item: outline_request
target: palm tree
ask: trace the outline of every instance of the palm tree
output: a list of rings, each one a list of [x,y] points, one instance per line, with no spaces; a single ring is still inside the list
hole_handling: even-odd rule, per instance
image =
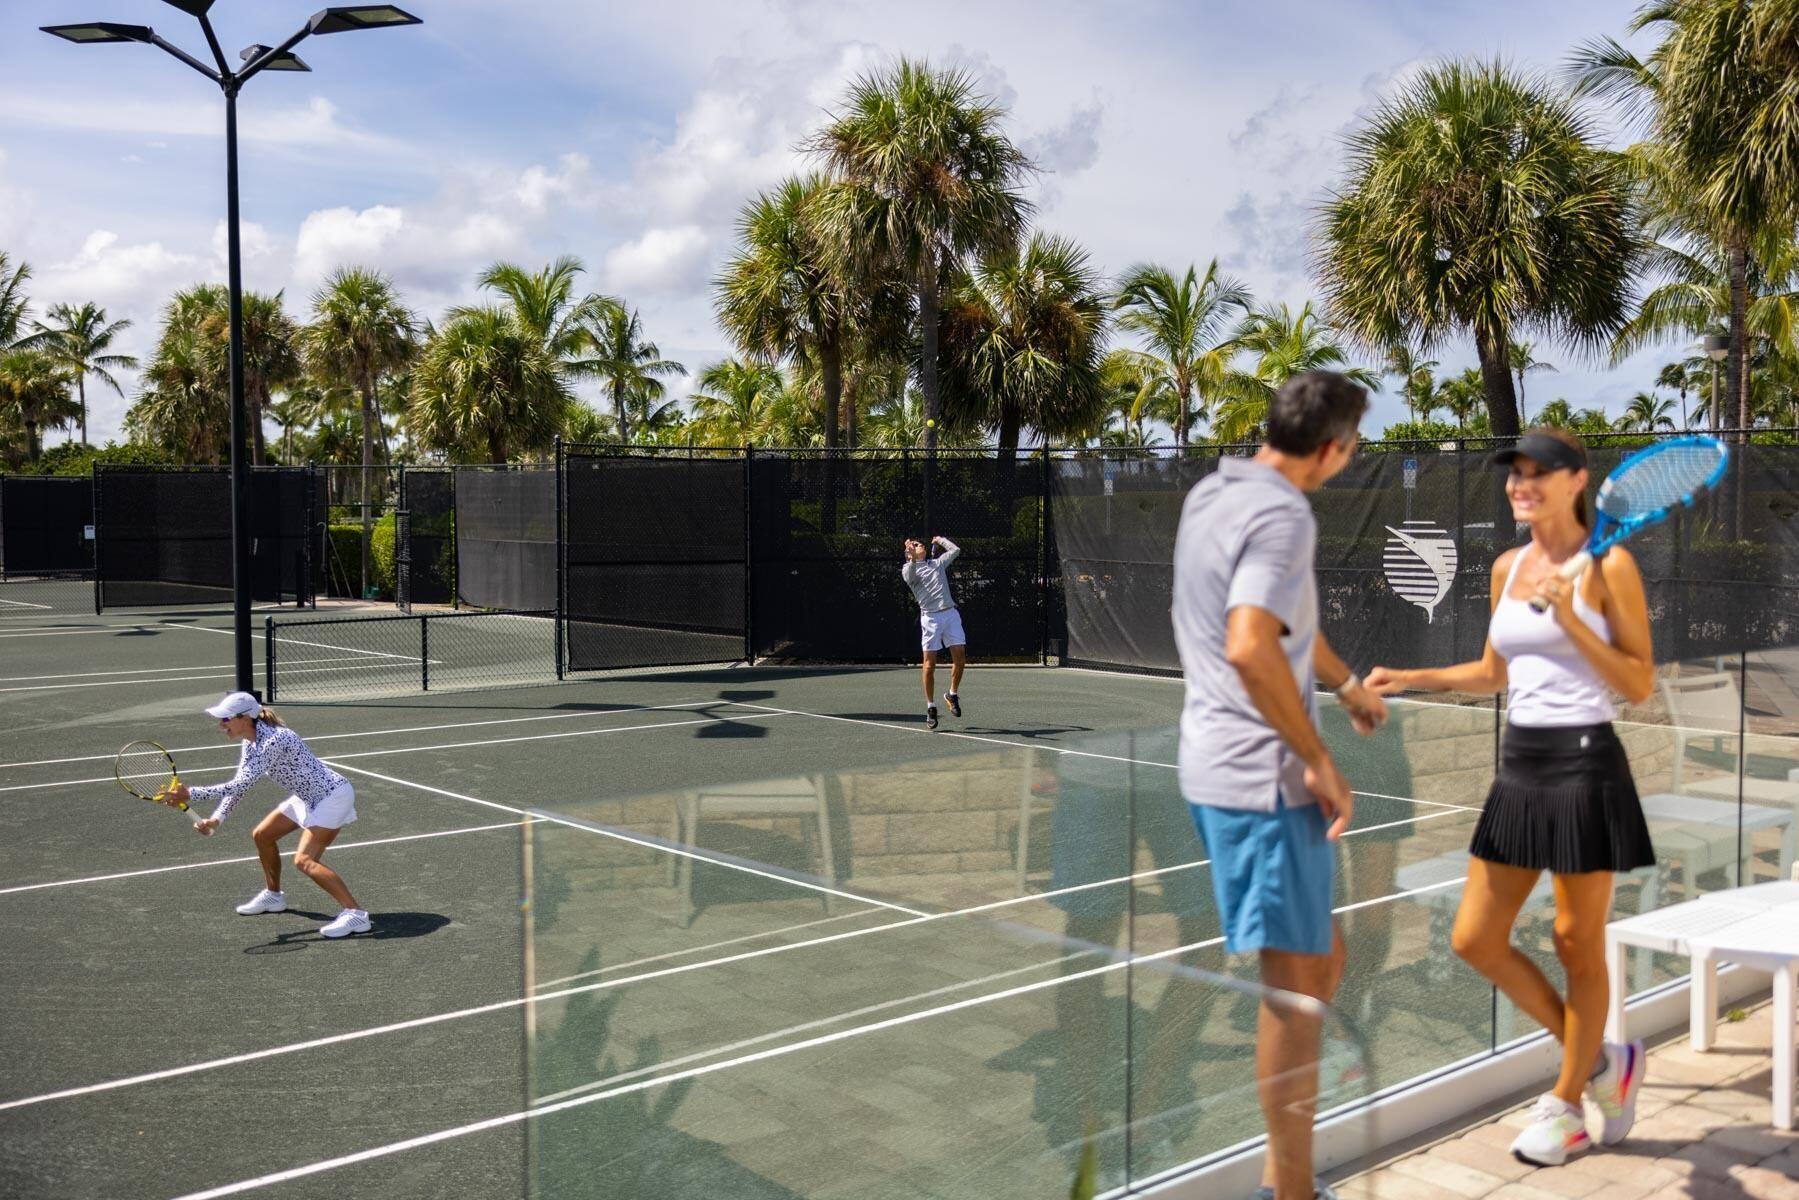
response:
[[[628,400],[659,399],[665,391],[661,378],[686,375],[686,369],[681,363],[663,358],[656,344],[645,339],[639,312],[617,304],[608,307],[585,326],[588,357],[573,364],[577,373],[602,379],[613,403],[613,415],[621,442],[629,444],[632,438]]]
[[[179,461],[198,463],[220,461],[229,444],[230,411],[226,349],[207,324],[226,304],[225,288],[215,284],[200,284],[175,292],[164,308],[156,344],[141,377],[142,389],[126,415],[126,428],[131,435],[163,448]]]
[[[922,447],[926,444],[927,426],[922,393],[916,387],[907,387],[900,393],[883,400],[872,407],[866,423],[873,445],[896,448]]]
[[[537,339],[550,359],[577,375],[583,352],[590,346],[590,328],[620,308],[619,300],[591,292],[578,298],[574,291],[577,278],[586,270],[580,259],[564,255],[534,273],[510,263],[495,263],[479,277],[479,285],[506,298],[517,326]]]
[[[1799,18],[1790,5],[1753,3],[1749,0],[1664,0],[1644,5],[1630,24],[1632,34],[1652,31],[1662,37],[1646,58],[1638,58],[1609,37],[1588,42],[1576,52],[1571,67],[1582,90],[1619,100],[1626,115],[1654,135],[1654,142],[1632,148],[1632,156],[1649,186],[1651,202],[1671,224],[1717,248],[1724,260],[1731,339],[1725,374],[1725,407],[1745,429],[1750,415],[1748,309],[1756,243],[1770,234],[1788,235],[1799,209],[1799,96],[1794,92],[1792,47],[1799,32]]]
[[[926,446],[935,446],[942,410],[939,365],[940,297],[945,284],[963,264],[983,252],[1018,243],[1031,206],[1019,191],[1022,180],[1034,168],[1000,128],[1006,112],[978,91],[973,77],[962,71],[937,71],[927,63],[901,59],[891,68],[861,77],[851,86],[842,111],[808,144],[838,179],[818,200],[818,213],[829,243],[845,259],[843,273],[857,279],[897,272],[914,293],[920,345],[919,378],[926,414]]]
[[[0,250],[0,350],[10,348],[18,338],[30,311],[30,304],[25,292],[25,285],[31,276],[31,268],[24,261],[13,267],[6,251]]]
[[[1036,232],[1025,245],[990,254],[952,278],[944,296],[941,339],[946,423],[954,427],[980,426],[996,430],[1001,458],[1015,458],[1022,426],[1030,425],[1047,439],[1069,435],[1103,421],[1105,399],[1099,378],[1109,305],[1085,249],[1067,239]]]
[[[1308,300],[1296,314],[1286,303],[1249,314],[1232,339],[1241,352],[1251,360],[1248,369],[1233,367],[1219,385],[1225,398],[1212,432],[1221,443],[1252,441],[1265,422],[1268,404],[1280,387],[1295,375],[1314,370],[1336,370],[1367,388],[1377,386],[1376,376],[1367,369],[1349,366],[1346,352],[1336,339],[1333,327],[1322,321]]]
[[[1214,258],[1201,279],[1192,264],[1178,281],[1168,269],[1148,263],[1129,268],[1115,300],[1121,329],[1138,336],[1147,346],[1146,353],[1159,362],[1176,400],[1171,417],[1177,447],[1187,445],[1191,417],[1203,421],[1209,418],[1207,402],[1224,377],[1235,348],[1228,337],[1230,327],[1251,309],[1251,294],[1238,280],[1220,274]],[[1200,401],[1197,412],[1192,411],[1195,397]]]
[[[362,581],[366,593],[373,514],[369,494],[379,416],[376,395],[377,380],[385,373],[405,365],[416,352],[416,318],[403,306],[387,276],[364,267],[338,269],[313,297],[313,320],[303,336],[310,369],[328,381],[357,389],[362,401],[362,476],[360,498],[362,521]]]
[[[764,433],[771,408],[785,384],[782,372],[771,364],[754,360],[746,361],[732,358],[715,363],[703,370],[696,380],[697,389],[691,398],[697,435],[709,445],[748,446],[757,444]]]
[[[1516,393],[1521,427],[1529,424],[1525,390],[1526,375],[1533,372],[1554,372],[1558,369],[1551,363],[1535,358],[1532,342],[1514,339],[1508,349],[1511,369],[1516,381]]]
[[[1520,426],[1509,350],[1515,330],[1533,327],[1584,350],[1604,345],[1625,320],[1638,254],[1634,200],[1623,166],[1600,149],[1588,121],[1546,82],[1495,64],[1450,62],[1428,69],[1377,110],[1367,125],[1349,138],[1349,181],[1320,213],[1321,272],[1331,311],[1346,331],[1371,348],[1402,340],[1426,353],[1461,331],[1473,335],[1494,433],[1514,437]]]
[[[1469,368],[1459,374],[1444,381],[1434,392],[1434,406],[1447,410],[1456,424],[1458,434],[1467,434],[1470,420],[1474,416],[1484,400],[1484,381],[1479,369]]]
[[[1103,438],[1114,417],[1118,426],[1131,431],[1132,445],[1156,444],[1147,434],[1147,422],[1157,420],[1172,424],[1178,407],[1174,386],[1164,360],[1140,351],[1120,348],[1109,352],[1100,364],[1100,383],[1107,400],[1108,424],[1095,431]]]
[[[251,433],[251,463],[259,464],[267,460],[263,419],[273,403],[273,392],[298,380],[302,373],[300,327],[285,313],[283,292],[267,295],[246,291],[242,297],[242,348],[245,398]],[[202,329],[218,345],[220,354],[229,354],[229,310],[222,307],[208,314]]]
[[[1559,397],[1544,406],[1537,415],[1536,424],[1540,426],[1565,429],[1573,427],[1575,415],[1568,401]]]
[[[839,271],[845,257],[826,243],[827,233],[818,217],[819,201],[829,184],[822,175],[787,179],[771,191],[763,193],[745,209],[738,222],[739,247],[715,282],[715,308],[721,325],[744,353],[774,362],[788,361],[815,370],[821,383],[825,446],[837,446],[844,389],[844,357],[856,300],[866,289],[846,287]]]
[[[80,410],[70,395],[70,377],[58,359],[41,350],[15,347],[0,353],[0,417],[23,430],[27,460],[35,462],[42,452],[41,437],[44,429],[62,427],[78,416]]]
[[[89,302],[76,306],[60,302],[48,311],[49,323],[34,322],[37,332],[26,342],[41,349],[59,363],[75,381],[80,409],[79,427],[81,443],[88,443],[88,409],[85,393],[85,379],[92,374],[122,398],[125,392],[112,371],[137,369],[138,363],[134,357],[108,353],[118,335],[131,326],[129,318],[110,322],[104,309]]]
[[[546,451],[569,418],[572,398],[561,370],[535,328],[527,325],[508,309],[490,305],[457,309],[426,344],[413,370],[408,419],[420,445],[466,457],[485,454],[487,462],[506,463],[517,454]]]
[[[1629,431],[1654,432],[1660,430],[1672,430],[1676,427],[1670,415],[1675,402],[1657,396],[1649,392],[1638,392],[1630,400],[1618,422],[1618,429]]]
[[[611,418],[589,404],[575,400],[570,403],[561,433],[564,442],[594,444],[615,440],[616,431]]]
[[[1430,399],[1435,389],[1434,369],[1441,364],[1416,353],[1405,341],[1390,343],[1385,349],[1384,375],[1396,377],[1400,382],[1400,392],[1407,404],[1409,420],[1414,423],[1428,418],[1433,406]]]

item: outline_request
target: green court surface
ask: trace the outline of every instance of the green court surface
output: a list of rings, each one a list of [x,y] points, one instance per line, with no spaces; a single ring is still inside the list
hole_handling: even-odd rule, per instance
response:
[[[327,855],[374,917],[373,934],[330,943],[314,931],[336,906],[288,866],[289,912],[245,919],[231,910],[260,885],[248,831],[281,796],[263,783],[214,840],[200,840],[179,814],[130,799],[112,782],[112,752],[133,737],[164,741],[192,783],[226,778],[237,754],[199,710],[231,684],[231,643],[220,615],[11,615],[0,618],[0,940],[9,1051],[0,1062],[0,1194],[16,1197],[161,1196],[1044,1198],[1066,1196],[1089,1146],[1102,1193],[1219,1152],[1261,1132],[1250,1073],[1253,965],[1222,954],[1205,855],[1175,782],[1179,681],[1055,668],[972,668],[962,717],[927,733],[914,670],[729,667],[613,673],[523,688],[280,705],[285,719],[356,786],[359,817]],[[1327,1107],[1486,1049],[1514,1030],[1486,987],[1447,951],[1458,864],[1490,772],[1494,711],[1409,705],[1378,738],[1360,742],[1328,708],[1325,729],[1362,796],[1340,854],[1339,899],[1350,963],[1323,1052]],[[1411,763],[1450,764],[1416,796]]]

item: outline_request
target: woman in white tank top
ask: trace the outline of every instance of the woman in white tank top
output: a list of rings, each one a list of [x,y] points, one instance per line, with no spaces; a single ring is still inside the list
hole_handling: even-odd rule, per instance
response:
[[[1530,527],[1530,542],[1501,555],[1493,567],[1489,637],[1481,659],[1437,670],[1371,670],[1365,684],[1382,695],[1405,690],[1509,693],[1499,770],[1474,831],[1468,877],[1453,932],[1453,949],[1562,1042],[1564,1059],[1554,1089],[1539,1100],[1533,1119],[1511,1148],[1517,1158],[1538,1165],[1558,1165],[1590,1144],[1580,1101],[1585,1090],[1606,1117],[1599,1140],[1609,1145],[1628,1134],[1644,1061],[1642,1044],[1612,1045],[1602,1038],[1608,995],[1603,933],[1610,916],[1614,873],[1654,864],[1654,854],[1627,760],[1613,728],[1615,693],[1641,703],[1653,688],[1653,654],[1642,579],[1629,552],[1615,547],[1571,585],[1559,579],[1558,568],[1586,545],[1589,524],[1585,446],[1560,430],[1532,430],[1493,460],[1509,469],[1506,486],[1516,520]],[[1557,911],[1553,942],[1568,979],[1565,998],[1509,938],[1518,913],[1545,870],[1552,874]],[[1553,603],[1540,615],[1529,604],[1539,594]]]

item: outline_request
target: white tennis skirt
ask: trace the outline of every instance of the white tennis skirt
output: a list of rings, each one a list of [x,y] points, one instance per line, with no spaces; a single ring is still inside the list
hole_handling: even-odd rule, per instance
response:
[[[939,651],[950,647],[966,645],[966,638],[959,610],[955,607],[933,612],[921,612],[922,649],[926,651]]]
[[[309,814],[303,801],[298,796],[288,796],[275,809],[302,828],[338,829],[357,820],[353,786],[346,781],[313,807]]]

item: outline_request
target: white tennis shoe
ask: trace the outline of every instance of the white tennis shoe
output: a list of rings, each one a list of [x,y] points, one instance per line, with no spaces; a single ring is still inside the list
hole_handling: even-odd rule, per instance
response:
[[[1604,1123],[1598,1141],[1603,1145],[1613,1145],[1623,1140],[1629,1133],[1634,1123],[1637,1094],[1645,1076],[1646,1056],[1644,1044],[1640,1040],[1622,1044],[1607,1042],[1603,1047],[1605,1070],[1588,1082],[1587,1093],[1602,1112]]]
[[[371,921],[366,911],[355,909],[343,909],[338,916],[319,930],[322,936],[328,938],[341,938],[352,934],[369,932],[372,927]]]
[[[235,911],[241,915],[253,915],[282,912],[287,908],[283,892],[269,890],[265,888],[259,891],[250,901],[236,906]]]
[[[1512,1143],[1511,1152],[1517,1160],[1539,1167],[1562,1166],[1570,1156],[1590,1148],[1591,1141],[1585,1125],[1585,1113],[1579,1108],[1568,1104],[1552,1094],[1545,1094],[1538,1099],[1530,1114],[1531,1122]]]

